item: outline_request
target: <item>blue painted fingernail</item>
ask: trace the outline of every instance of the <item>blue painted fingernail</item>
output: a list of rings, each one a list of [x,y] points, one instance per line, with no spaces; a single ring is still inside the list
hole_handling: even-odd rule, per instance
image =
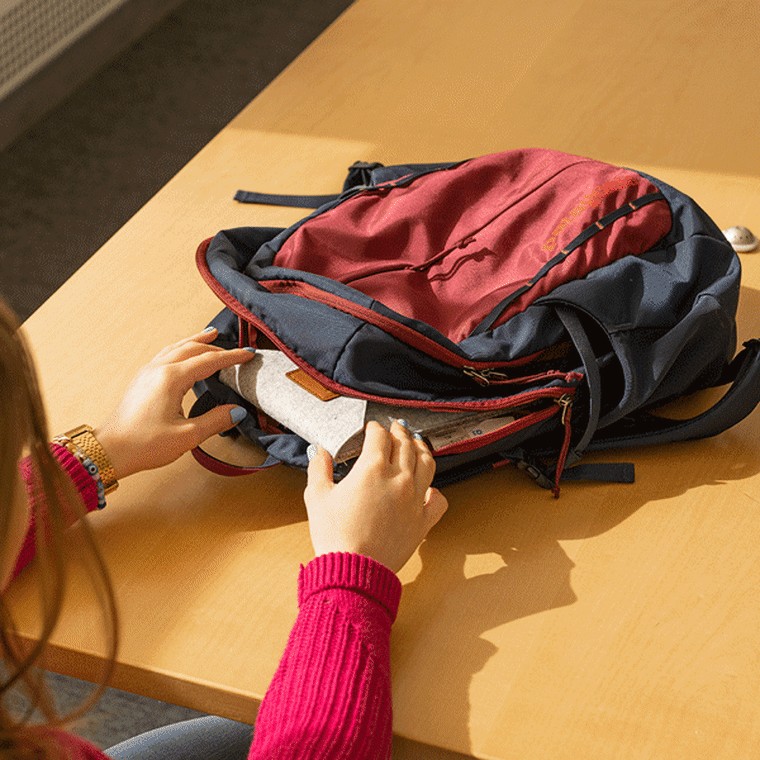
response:
[[[413,434],[413,438],[418,441],[423,441],[423,437],[420,433],[415,431]]]
[[[255,347],[247,346],[249,347],[244,347],[243,350],[244,350],[251,353],[256,353],[256,349]]]
[[[317,450],[316,446],[314,444],[310,444],[307,449],[306,453],[308,461],[312,461],[312,459],[316,456]]]
[[[215,330],[216,330],[216,328],[212,326],[207,326],[203,331],[203,333],[209,333]]]
[[[241,406],[235,406],[230,410],[230,415],[232,422],[236,425],[242,421],[246,417],[248,413],[246,409]]]
[[[399,418],[396,420],[398,424],[405,428],[405,429],[409,430],[411,429],[409,424],[405,419]]]

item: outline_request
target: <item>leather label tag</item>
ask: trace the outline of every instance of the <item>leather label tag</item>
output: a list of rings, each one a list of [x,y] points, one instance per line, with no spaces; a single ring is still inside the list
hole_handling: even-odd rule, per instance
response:
[[[299,368],[286,373],[286,377],[317,398],[323,401],[329,401],[336,398],[339,398],[339,394],[335,393],[321,384]]]

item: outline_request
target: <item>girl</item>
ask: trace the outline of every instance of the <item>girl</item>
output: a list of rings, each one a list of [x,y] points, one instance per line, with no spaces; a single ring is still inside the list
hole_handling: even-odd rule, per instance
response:
[[[250,349],[223,350],[210,344],[217,333],[211,329],[167,347],[139,372],[114,414],[95,430],[84,426],[50,444],[34,368],[13,314],[0,302],[0,554],[0,587],[4,588],[35,554],[41,567],[42,633],[38,645],[24,649],[14,634],[11,616],[0,593],[2,655],[6,665],[5,681],[0,688],[0,758],[78,758],[85,760],[168,758],[388,758],[391,750],[390,633],[402,590],[396,574],[448,507],[444,496],[430,487],[435,467],[429,449],[398,420],[388,432],[375,423],[368,424],[363,452],[348,476],[337,485],[332,482],[332,461],[326,451],[312,450],[305,499],[315,559],[301,569],[298,580],[299,612],[281,662],[260,708],[253,740],[249,726],[211,717],[159,729],[103,752],[63,730],[66,722],[78,716],[98,698],[99,692],[73,716],[59,717],[35,665],[59,615],[66,582],[66,569],[61,555],[65,529],[88,512],[105,505],[105,496],[130,474],[168,464],[209,437],[238,424],[246,410],[227,404],[194,419],[185,419],[180,403],[194,383],[226,367],[251,359]],[[82,551],[106,613],[111,662],[115,659],[118,634],[113,589],[87,520],[81,520]],[[30,725],[7,710],[7,694],[19,687],[45,718],[44,725]]]

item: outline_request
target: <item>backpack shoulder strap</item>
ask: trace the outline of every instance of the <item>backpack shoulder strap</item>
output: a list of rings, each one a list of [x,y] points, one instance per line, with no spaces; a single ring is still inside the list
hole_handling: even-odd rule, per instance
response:
[[[588,446],[588,450],[598,450],[626,446],[650,445],[710,437],[718,434],[737,424],[752,412],[760,401],[760,339],[753,339],[746,342],[743,349],[730,364],[720,382],[731,382],[731,386],[722,398],[711,407],[697,416],[684,420],[671,420],[644,412],[624,419],[600,431]]]

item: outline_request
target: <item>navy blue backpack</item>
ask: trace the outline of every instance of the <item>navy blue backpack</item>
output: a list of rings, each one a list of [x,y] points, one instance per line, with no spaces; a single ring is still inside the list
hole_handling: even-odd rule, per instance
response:
[[[238,191],[238,201],[311,207],[317,210],[287,229],[245,227],[226,230],[203,242],[196,255],[200,273],[225,306],[211,324],[219,329],[216,345],[273,347],[281,350],[320,387],[334,393],[400,406],[442,411],[508,412],[504,426],[435,450],[438,486],[511,462],[558,495],[560,479],[633,480],[632,464],[578,464],[585,452],[697,439],[720,433],[750,414],[760,400],[760,340],[750,340],[736,357],[735,319],[740,283],[740,261],[720,230],[693,200],[658,180],[636,171],[555,151],[528,148],[453,163],[388,166],[358,163],[351,167],[342,192],[335,196],[280,196]],[[259,443],[269,455],[262,468],[281,462],[305,468],[307,442],[262,414],[214,376],[196,385],[195,415],[223,402],[241,404],[250,411],[236,431]],[[697,390],[730,383],[720,402],[692,419],[675,421],[652,413],[657,406]],[[196,449],[196,458],[219,473],[240,474],[258,469],[229,467]],[[348,472],[351,462],[336,465],[336,479]]]

